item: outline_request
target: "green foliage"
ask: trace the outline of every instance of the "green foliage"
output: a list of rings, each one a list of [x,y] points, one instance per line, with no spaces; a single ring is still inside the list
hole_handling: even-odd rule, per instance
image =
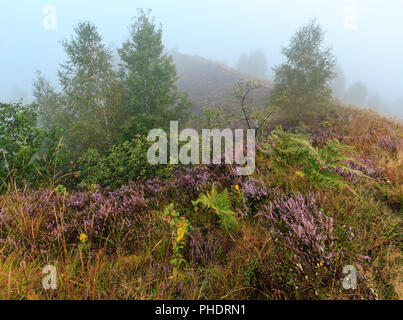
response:
[[[289,47],[283,49],[282,51],[287,60],[285,63],[275,68],[275,89],[273,95],[275,99],[285,93],[290,102],[286,105],[287,112],[290,117],[297,120],[301,120],[303,115],[311,114],[322,110],[331,97],[330,81],[336,76],[333,71],[336,61],[329,48],[322,48],[324,36],[321,27],[314,21],[312,21],[304,26],[291,38],[291,42]]]
[[[197,200],[192,202],[196,209],[200,204],[208,209],[212,209],[217,215],[220,226],[229,231],[233,230],[237,230],[239,226],[237,221],[235,212],[232,211],[230,205],[230,201],[228,197],[226,188],[222,193],[218,193],[216,189],[213,184],[211,192],[205,194],[201,194]]]
[[[38,120],[37,105],[31,105],[25,106],[20,103],[12,104],[2,104],[0,106],[0,179],[2,192],[12,182],[16,188],[51,186],[59,171],[65,162],[63,145],[59,142],[60,134],[57,130],[46,131],[37,127]]]
[[[134,138],[138,135],[147,135],[150,130],[157,128],[164,130],[169,131],[169,126],[162,115],[152,114],[138,114],[131,117],[129,121],[121,127],[121,132],[117,139],[117,143],[130,140]]]
[[[33,161],[31,160],[35,153],[39,152],[44,136],[44,132],[37,127],[37,110],[35,105],[29,106],[24,106],[20,103],[12,104],[8,104],[0,103],[0,175],[1,183],[15,182],[19,186],[23,186],[25,182],[32,183],[35,179],[35,173]]]
[[[247,286],[256,285],[256,271],[259,262],[257,258],[251,258],[248,262],[246,269],[244,273],[245,280],[244,281],[244,285]]]
[[[137,135],[134,139],[115,145],[103,155],[99,154],[97,150],[91,149],[81,156],[79,169],[83,184],[88,186],[95,183],[103,187],[109,186],[113,189],[126,184],[130,181],[134,181],[145,180],[157,176],[163,178],[171,175],[173,167],[166,165],[151,165],[148,161],[147,156],[147,152],[151,144],[144,136]]]
[[[322,149],[314,148],[310,142],[310,136],[306,134],[301,134],[287,133],[280,127],[271,133],[270,138],[271,145],[266,145],[268,151],[263,150],[270,158],[273,164],[277,169],[298,170],[303,170],[302,174],[298,171],[299,175],[305,177],[314,183],[330,187],[340,187],[347,186],[347,181],[334,171],[338,168],[344,172],[364,176],[362,172],[357,170],[352,169],[344,162],[349,161],[364,166],[349,155],[354,154],[354,148],[341,144],[336,140],[328,141]]]
[[[67,61],[61,65],[58,75],[63,92],[62,97],[55,102],[59,101],[57,112],[64,116],[57,116],[58,126],[64,129],[65,140],[75,157],[89,148],[94,148],[100,151],[104,151],[111,146],[118,132],[123,119],[128,119],[121,101],[121,86],[112,64],[113,55],[104,45],[96,27],[88,22],[82,22],[74,29],[75,35],[69,40],[61,41],[67,55]],[[41,82],[37,81],[39,87],[37,97],[41,98]]]
[[[181,217],[179,213],[174,209],[174,204],[172,203],[167,207],[166,207],[163,213],[163,217],[169,224],[173,230],[173,236],[172,234],[173,244],[173,257],[170,262],[179,269],[182,264],[187,261],[183,258],[183,251],[185,243],[185,235],[187,235],[189,231],[193,230],[189,220],[184,217]]]
[[[68,193],[66,187],[62,185],[58,185],[55,189],[55,192],[58,194],[63,196],[68,195]]]
[[[387,185],[376,184],[377,193],[378,193],[377,197],[387,203],[389,207],[393,208],[397,212],[403,212],[403,185],[395,185],[389,182]]]
[[[208,107],[204,108],[200,114],[193,114],[191,121],[191,127],[201,128],[216,129],[221,129],[230,126],[233,120],[233,115],[227,106],[221,106],[217,107]]]
[[[124,98],[129,110],[130,115],[135,116],[140,114],[143,119],[145,114],[152,117],[157,116],[155,123],[146,130],[149,130],[168,122],[171,120],[179,120],[184,116],[183,110],[187,108],[189,104],[187,96],[179,93],[175,84],[177,79],[175,66],[172,61],[171,57],[164,53],[164,46],[162,42],[162,30],[156,26],[153,18],[150,18],[150,11],[139,10],[139,15],[131,27],[130,39],[123,44],[122,48],[118,50],[122,62],[121,75],[123,82],[125,94]]]
[[[84,153],[94,154],[94,149],[101,155],[114,145],[135,139],[138,134],[145,135],[153,128],[165,128],[171,120],[180,120],[186,116],[184,111],[190,104],[186,94],[179,93],[176,86],[176,70],[171,57],[166,54],[162,42],[162,31],[149,16],[149,12],[140,11],[138,17],[132,27],[130,38],[118,51],[122,62],[120,73],[114,71],[112,52],[106,48],[96,26],[88,22],[81,22],[75,27],[73,36],[69,39],[61,42],[66,53],[67,58],[58,71],[59,81],[62,89],[60,93],[38,72],[33,83],[35,100],[39,107],[39,125],[46,130],[61,128],[64,142],[68,149],[69,156],[74,160]]]

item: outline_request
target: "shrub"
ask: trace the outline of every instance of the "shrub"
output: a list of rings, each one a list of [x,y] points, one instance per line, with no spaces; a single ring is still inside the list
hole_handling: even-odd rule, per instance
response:
[[[259,215],[264,217],[270,222],[279,236],[283,237],[287,244],[294,252],[294,258],[300,264],[314,268],[325,264],[331,266],[335,257],[333,230],[333,219],[325,216],[323,212],[317,208],[315,196],[311,194],[306,198],[299,193],[290,198],[283,197],[270,203]]]
[[[252,208],[256,210],[259,206],[260,204],[264,202],[268,195],[268,191],[265,185],[261,179],[260,181],[255,178],[248,178],[245,182],[242,187],[243,195],[244,193],[244,207],[248,202]]]
[[[0,103],[0,176],[1,182],[6,184],[14,179],[18,186],[23,186],[27,181],[32,181],[33,166],[30,161],[33,155],[39,151],[43,138],[43,133],[37,127],[37,111],[35,106],[24,106],[20,103],[14,104],[8,104]]]
[[[19,188],[32,188],[50,185],[66,160],[63,146],[60,142],[60,132],[56,129],[47,132],[41,129],[37,126],[37,109],[36,105],[25,106],[20,103],[15,104],[0,104],[0,175],[1,191],[5,191],[9,187],[10,183]]]
[[[91,149],[83,155],[79,166],[82,182],[85,185],[98,184],[103,187],[108,186],[112,188],[116,188],[126,184],[130,181],[146,180],[156,176],[164,178],[171,175],[173,167],[166,165],[151,165],[147,159],[147,153],[148,149],[151,145],[144,136],[136,135],[136,137],[130,141],[125,141],[112,147],[105,156],[101,156],[97,151]]]

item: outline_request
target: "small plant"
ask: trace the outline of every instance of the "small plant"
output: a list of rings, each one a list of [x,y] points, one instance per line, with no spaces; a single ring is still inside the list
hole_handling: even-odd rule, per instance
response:
[[[248,264],[244,273],[245,278],[244,283],[245,286],[254,286],[256,283],[256,276],[255,271],[257,267],[258,263],[258,259],[257,258],[253,258],[248,261]]]
[[[68,195],[68,193],[66,187],[62,185],[58,185],[55,189],[55,193],[56,193],[62,196]]]
[[[172,203],[163,211],[163,216],[174,230],[172,239],[173,247],[173,257],[170,262],[177,268],[179,269],[183,263],[187,261],[183,258],[183,252],[185,241],[185,235],[189,233],[189,231],[193,229],[189,221],[184,217],[180,217],[180,215],[174,208],[174,204]]]
[[[238,229],[239,225],[235,214],[230,208],[230,202],[228,198],[227,192],[226,188],[222,193],[218,193],[213,183],[211,192],[199,196],[198,200],[192,202],[196,209],[199,204],[200,204],[208,209],[213,209],[217,215],[220,226],[229,231]]]
[[[244,206],[245,202],[245,199],[243,191],[241,189],[238,184],[236,184],[233,189],[235,189],[229,194],[231,195],[231,199],[233,206],[233,207],[238,209],[238,212],[240,212],[242,216],[247,216],[248,212],[248,208]]]
[[[86,234],[85,233],[81,233],[79,237],[80,243],[80,248],[82,252],[86,252],[88,249],[88,238]]]

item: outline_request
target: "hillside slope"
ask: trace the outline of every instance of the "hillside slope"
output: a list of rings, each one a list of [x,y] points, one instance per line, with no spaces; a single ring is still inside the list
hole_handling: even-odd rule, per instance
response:
[[[182,54],[176,51],[170,53],[172,56],[177,69],[178,80],[177,84],[180,90],[188,92],[190,98],[194,103],[192,111],[198,111],[201,107],[209,105],[210,106],[227,105],[231,106],[234,102],[232,98],[232,90],[235,84],[241,79],[248,80],[260,80],[262,85],[260,89],[256,91],[253,104],[260,105],[265,103],[265,99],[272,89],[272,84],[268,81],[263,79],[259,79],[242,73],[234,69],[222,64],[197,56]]]

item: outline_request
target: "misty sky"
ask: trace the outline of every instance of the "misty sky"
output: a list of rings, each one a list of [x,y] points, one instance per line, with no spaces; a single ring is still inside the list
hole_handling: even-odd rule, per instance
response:
[[[364,0],[360,1],[320,0],[213,0],[28,0],[0,0],[0,28],[1,32],[0,51],[0,101],[18,100],[23,97],[32,98],[32,81],[35,71],[40,69],[48,79],[57,84],[56,70],[65,57],[59,41],[70,36],[74,27],[79,21],[88,20],[96,24],[104,38],[104,42],[111,47],[119,46],[128,36],[128,26],[139,8],[151,8],[157,21],[161,23],[164,31],[164,43],[168,49],[177,48],[180,52],[204,56],[233,66],[241,53],[261,48],[264,52],[271,67],[282,62],[281,47],[287,45],[292,34],[311,18],[316,18],[326,32],[326,43],[332,46],[349,84],[359,80],[366,84],[371,95],[378,94],[392,105],[394,109],[403,108],[403,92],[402,88],[403,60],[403,0]],[[56,29],[46,30],[42,24],[46,15],[42,10],[49,5],[54,6],[57,11]],[[393,103],[401,98],[402,105]]]

